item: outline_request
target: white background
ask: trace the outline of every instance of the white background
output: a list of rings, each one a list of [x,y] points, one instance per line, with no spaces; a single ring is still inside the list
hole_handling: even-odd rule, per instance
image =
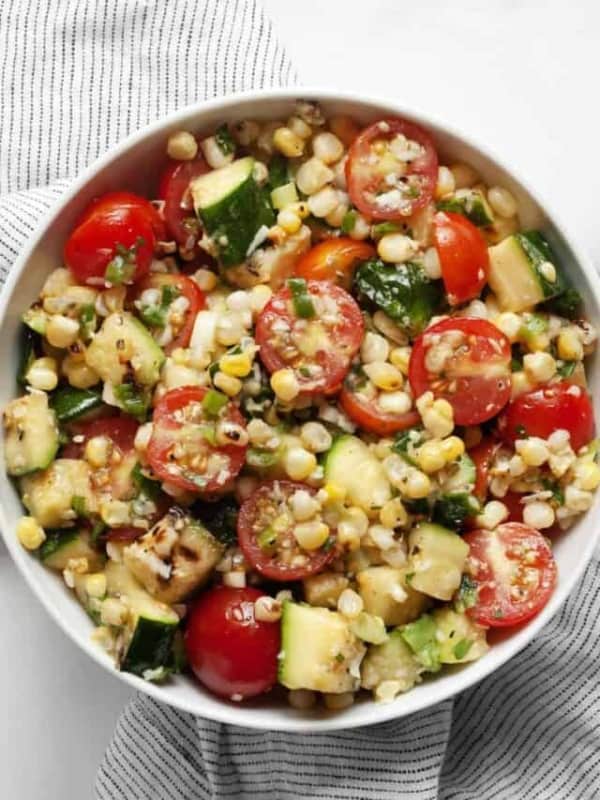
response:
[[[476,3],[415,0],[410,3],[399,0],[262,0],[304,83],[388,96],[447,120],[490,146],[545,197],[596,260],[600,261],[600,233],[596,232],[598,215],[600,118],[596,87],[600,72],[600,6],[596,0],[528,3],[500,0]],[[0,674],[0,797],[12,800],[81,800],[91,797],[94,773],[130,690],[79,652],[48,617],[18,576],[3,548],[0,552],[0,606],[3,610]]]

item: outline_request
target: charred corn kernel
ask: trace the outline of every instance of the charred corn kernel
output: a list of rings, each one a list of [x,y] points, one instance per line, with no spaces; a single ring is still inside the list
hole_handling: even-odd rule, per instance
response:
[[[455,189],[455,180],[452,172],[447,166],[440,166],[438,169],[438,175],[435,193],[436,199],[440,199],[452,193]]]
[[[408,516],[405,508],[400,498],[395,498],[386,502],[380,511],[379,518],[382,525],[388,528],[393,529],[399,526],[405,525],[408,520]]]
[[[532,501],[523,505],[523,522],[539,530],[551,527],[555,521],[555,511],[549,503],[542,501]]]
[[[425,428],[434,438],[444,438],[450,435],[454,427],[453,414],[453,409],[449,402],[443,399],[434,400],[432,392],[426,392],[417,399],[416,406],[421,416]]]
[[[322,547],[328,539],[330,531],[329,526],[319,520],[299,523],[294,526],[293,531],[294,537],[301,548],[311,551]]]
[[[369,521],[365,512],[357,506],[353,506],[344,511],[338,524],[337,531],[338,542],[352,550],[359,547],[361,538],[366,534],[369,525]]]
[[[89,388],[97,384],[101,380],[97,372],[89,366],[72,355],[68,355],[63,361],[61,366],[62,371],[70,385],[76,388],[84,389]]]
[[[307,203],[310,213],[317,218],[324,218],[331,214],[338,206],[338,194],[337,190],[330,186],[326,186],[313,194],[309,197]]]
[[[323,695],[325,707],[329,710],[341,710],[350,707],[354,702],[354,694],[351,692],[343,692],[345,693],[333,694],[325,694]]]
[[[424,443],[418,450],[416,454],[416,461],[420,469],[429,474],[437,471],[446,465],[446,458],[442,449],[440,440],[431,440]]]
[[[328,165],[335,163],[341,158],[344,152],[344,147],[342,142],[334,133],[328,132],[320,132],[312,139],[313,154],[324,163]]]
[[[48,275],[40,293],[42,298],[52,296],[58,297],[64,294],[69,287],[74,285],[75,281],[69,269],[65,268],[57,268]]]
[[[250,356],[247,352],[236,354],[231,354],[222,356],[219,362],[219,369],[228,376],[239,377],[245,377],[251,372],[253,362]]]
[[[84,450],[84,458],[92,467],[97,469],[107,466],[111,452],[111,440],[106,436],[94,436],[86,442]]]
[[[407,497],[411,499],[419,499],[427,496],[431,490],[431,482],[427,475],[416,469],[411,469],[408,473],[404,482],[404,491]]]
[[[100,515],[103,521],[110,527],[117,527],[129,524],[131,516],[129,503],[119,500],[109,500],[100,503]]]
[[[455,189],[469,188],[478,182],[479,177],[475,170],[467,164],[462,163],[459,163],[451,165],[450,169],[454,178],[455,185]]]
[[[493,500],[485,504],[483,510],[476,518],[476,524],[481,527],[491,530],[495,529],[503,521],[508,518],[509,513],[507,507],[500,501]]]
[[[242,382],[236,377],[228,375],[221,371],[218,371],[214,377],[213,382],[216,387],[221,390],[230,397],[236,396],[242,390]]]
[[[245,328],[242,315],[238,312],[234,311],[230,311],[220,315],[216,327],[216,338],[218,343],[226,347],[234,345],[238,343],[245,333]]]
[[[523,371],[519,371],[512,373],[512,387],[511,398],[513,399],[521,394],[529,391],[534,388],[534,384],[530,380],[527,374]]]
[[[545,442],[541,439],[537,437],[530,437],[527,439],[523,439],[515,441],[515,451],[519,454],[526,465],[532,467],[538,467],[545,463],[548,459],[550,454]]]
[[[31,516],[22,516],[18,523],[16,531],[18,540],[23,547],[28,550],[35,550],[40,547],[46,538],[45,532],[42,526]]]
[[[380,361],[375,361],[364,365],[364,371],[372,382],[376,387],[385,391],[395,391],[401,389],[404,383],[404,379],[402,374],[398,369],[388,362]]]
[[[294,234],[300,229],[302,222],[299,216],[292,211],[286,208],[278,213],[277,218],[277,223],[287,234]]]
[[[196,157],[198,150],[197,140],[189,131],[181,130],[170,135],[167,142],[167,154],[171,159],[183,161],[192,160]]]
[[[397,695],[403,692],[405,688],[402,681],[390,679],[389,680],[385,680],[378,684],[374,691],[374,697],[377,702],[384,703],[393,701]]]
[[[86,576],[84,585],[86,593],[91,597],[98,598],[98,599],[102,598],[106,595],[107,583],[106,577],[104,573],[100,572],[101,573],[93,573]]]
[[[311,126],[298,116],[291,116],[287,122],[287,127],[297,136],[304,140],[309,139],[312,134],[312,130]]]
[[[295,180],[298,187],[302,193],[309,196],[314,194],[324,187],[328,183],[332,181],[333,177],[333,172],[323,162],[316,158],[312,157],[301,165],[296,174]]]
[[[404,391],[393,391],[391,392],[385,392],[380,394],[377,399],[377,406],[383,413],[400,414],[408,413],[412,405],[412,400],[409,394]]]
[[[576,512],[582,512],[586,511],[590,508],[593,501],[593,495],[591,492],[583,490],[569,484],[565,490],[565,506],[569,509]]]
[[[361,347],[361,358],[363,363],[382,362],[386,362],[390,351],[389,344],[385,338],[379,334],[368,331],[365,335]]]
[[[312,519],[320,511],[320,505],[317,499],[306,490],[296,490],[290,499],[290,505],[295,521],[302,522]]]
[[[453,461],[461,457],[465,451],[465,445],[463,440],[456,436],[450,436],[442,441],[439,445],[447,463]]]
[[[215,273],[210,270],[201,268],[196,271],[192,277],[201,290],[205,292],[212,292],[218,283],[218,279]]]
[[[96,299],[95,306],[96,313],[100,316],[107,316],[111,313],[123,310],[124,306],[127,289],[125,286],[114,286],[99,293]]]
[[[303,154],[305,145],[305,141],[288,127],[279,127],[274,131],[273,138],[273,144],[276,150],[288,158],[296,158]]]
[[[429,247],[425,252],[423,256],[423,267],[426,274],[431,280],[437,280],[442,277],[441,268],[441,263],[437,251],[435,247]]]
[[[337,602],[337,610],[344,616],[351,619],[358,617],[364,606],[362,597],[356,592],[350,588],[346,588],[341,593]]]
[[[48,342],[53,346],[59,348],[66,348],[70,346],[77,340],[80,330],[80,326],[78,321],[62,315],[54,315],[50,317],[46,326],[45,336]]]
[[[383,236],[379,241],[377,245],[377,253],[383,261],[391,263],[403,263],[410,259],[416,252],[416,244],[410,237],[400,233],[391,233]]]
[[[496,317],[493,321],[496,326],[504,333],[511,343],[515,343],[518,339],[522,324],[521,318],[515,312],[503,312]]]
[[[272,290],[268,285],[260,284],[251,289],[249,293],[250,299],[250,308],[253,314],[257,314],[261,312],[273,294]]]
[[[600,467],[594,462],[584,462],[576,465],[575,470],[575,476],[578,487],[586,491],[593,491],[600,486]]]
[[[504,218],[510,218],[515,216],[517,212],[517,204],[513,195],[505,188],[497,186],[492,186],[487,193],[487,199],[494,212]]]
[[[126,604],[115,598],[109,597],[102,601],[100,615],[101,621],[104,625],[115,626],[121,626],[127,621],[128,615],[128,610]]]
[[[250,120],[243,120],[234,126],[232,130],[234,137],[239,144],[246,147],[255,142],[260,132],[260,127],[257,122]]]
[[[323,491],[327,494],[327,498],[329,502],[335,502],[344,500],[346,496],[346,489],[340,485],[331,482],[327,482],[323,487]]]
[[[294,182],[289,182],[272,190],[271,195],[271,200],[273,207],[277,210],[282,210],[298,202],[298,196]]]
[[[276,622],[281,618],[282,610],[282,603],[272,597],[264,595],[256,599],[254,606],[254,615],[256,620],[266,622]]]
[[[271,386],[278,399],[284,402],[289,402],[296,398],[300,391],[300,386],[292,369],[284,368],[273,373],[270,380]]]
[[[44,391],[51,391],[56,388],[58,383],[57,364],[56,359],[49,357],[43,357],[34,360],[28,369],[25,378],[27,382],[32,388]]]
[[[396,347],[392,349],[389,355],[389,359],[392,364],[401,371],[404,376],[408,375],[408,369],[411,352],[411,348],[407,346],[402,346],[400,347]]]
[[[525,372],[530,379],[538,383],[548,382],[553,377],[556,372],[556,362],[550,353],[544,352],[527,353],[523,359],[523,364]]]
[[[304,445],[307,449],[313,452],[318,453],[326,451],[331,447],[332,441],[332,436],[324,425],[318,422],[310,421],[303,425],[301,431],[301,438]]]
[[[557,340],[557,350],[559,358],[566,360],[571,360],[578,361],[583,359],[584,354],[582,341],[573,328],[568,328],[560,333]]]
[[[317,461],[314,454],[301,447],[291,447],[285,454],[283,460],[284,469],[288,476],[294,480],[305,480],[313,471],[317,465]]]
[[[347,202],[345,193],[338,190],[337,193],[337,205],[325,218],[328,225],[338,228],[342,226],[345,216],[349,210],[349,206]]]

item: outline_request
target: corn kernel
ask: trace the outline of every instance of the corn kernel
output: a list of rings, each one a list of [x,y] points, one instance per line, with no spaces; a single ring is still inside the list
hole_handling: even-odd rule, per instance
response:
[[[298,232],[302,224],[300,217],[292,211],[286,208],[279,212],[277,218],[277,224],[287,233],[291,235]]]
[[[507,507],[500,501],[492,500],[485,505],[481,514],[477,515],[476,520],[476,524],[481,527],[491,530],[495,529],[503,521],[508,518],[509,513]]]
[[[334,176],[332,171],[318,159],[313,157],[301,165],[296,174],[295,180],[298,187],[302,193],[309,196],[315,193],[324,187],[327,183],[331,182]]]
[[[522,324],[521,318],[515,312],[503,312],[496,317],[493,321],[496,326],[504,333],[511,343],[515,343],[518,339]]]
[[[451,165],[450,169],[454,178],[455,186],[456,189],[466,188],[470,188],[479,181],[479,177],[475,170],[468,165],[463,163],[459,163]]]
[[[314,136],[312,143],[314,156],[319,159],[324,163],[328,165],[335,163],[341,158],[344,152],[344,148],[343,144],[340,140],[334,133],[326,132],[321,132]]]
[[[324,425],[317,422],[311,421],[306,423],[302,426],[301,433],[302,442],[308,450],[317,453],[326,451],[331,447],[332,441],[332,436]]]
[[[24,516],[18,522],[16,531],[18,540],[23,547],[28,550],[35,550],[40,547],[46,538],[45,532],[41,525],[31,516]]]
[[[600,485],[600,467],[594,462],[579,463],[575,468],[575,476],[578,487],[586,491],[595,491]]]
[[[323,491],[327,494],[328,500],[331,502],[343,501],[346,496],[346,489],[338,484],[327,482],[323,487]]]
[[[85,579],[85,591],[90,597],[99,598],[99,599],[104,597],[106,593],[107,583],[105,574],[101,572],[87,575]]]
[[[78,321],[62,315],[52,315],[49,320],[46,327],[45,336],[48,341],[53,347],[62,348],[66,348],[70,346],[77,340],[80,330],[80,326]]]
[[[270,380],[271,387],[278,398],[284,402],[289,402],[296,398],[300,391],[300,387],[293,370],[285,368],[273,373]]]
[[[231,354],[222,356],[219,362],[219,369],[228,376],[239,377],[245,377],[252,371],[252,360],[247,352],[236,354]]]
[[[285,454],[283,460],[283,466],[288,476],[294,480],[306,480],[317,466],[317,461],[314,454],[300,447],[291,447]]]
[[[100,503],[100,515],[104,523],[110,527],[117,527],[127,525],[131,522],[130,511],[130,506],[127,502],[119,500],[110,500]]]
[[[192,277],[201,290],[205,292],[210,292],[214,290],[218,282],[218,279],[216,274],[210,270],[201,268],[196,271]]]
[[[487,193],[487,199],[494,212],[504,218],[509,218],[514,217],[517,213],[517,204],[515,199],[511,193],[505,188],[497,186],[492,186]]]
[[[393,529],[399,526],[405,525],[408,519],[407,513],[399,497],[386,502],[380,511],[379,518],[382,525],[388,528]]]
[[[122,625],[126,622],[128,615],[128,610],[124,603],[115,598],[109,597],[102,602],[100,614],[101,622],[106,625],[113,626],[118,626]]]
[[[111,450],[111,440],[105,436],[94,436],[87,441],[84,450],[84,458],[93,468],[97,469],[107,466]]]
[[[329,526],[318,519],[313,521],[300,523],[294,526],[293,532],[294,536],[300,547],[306,550],[315,550],[324,545],[328,538],[330,531]]]
[[[419,499],[428,496],[431,490],[431,482],[427,475],[416,469],[414,469],[409,471],[409,472],[404,483],[404,493],[411,499]]]
[[[573,328],[568,328],[560,333],[557,340],[557,348],[559,359],[578,361],[583,359],[584,354],[582,341]]]
[[[453,461],[461,457],[465,450],[465,445],[462,439],[456,436],[450,436],[442,441],[440,446],[447,463]]]
[[[539,530],[550,527],[554,524],[555,518],[555,511],[549,503],[542,501],[533,501],[524,504],[523,511],[523,522]]]
[[[35,389],[46,391],[52,391],[58,385],[57,364],[56,359],[49,357],[42,357],[34,360],[28,369],[25,377],[28,384]]]
[[[525,372],[530,379],[536,382],[541,383],[549,381],[554,375],[556,371],[556,362],[550,353],[544,352],[527,353],[523,359],[523,364]]]
[[[341,593],[337,602],[337,608],[340,613],[350,619],[357,618],[363,609],[363,600],[361,596],[352,589],[346,588]]]
[[[304,120],[297,116],[291,116],[287,122],[287,127],[294,133],[302,139],[308,139],[312,134],[312,128]]]
[[[416,243],[409,237],[400,233],[391,233],[383,236],[379,241],[377,247],[377,252],[381,259],[386,262],[399,264],[407,261],[415,254],[417,247]]]
[[[261,312],[272,296],[273,293],[271,288],[268,285],[260,284],[253,287],[250,291],[250,307],[253,314],[257,314]]]
[[[540,466],[548,460],[550,454],[545,442],[541,439],[537,437],[529,437],[528,439],[518,440],[515,443],[515,449],[527,466],[535,467]]]
[[[301,156],[304,152],[305,142],[301,137],[296,134],[288,127],[280,127],[275,130],[273,136],[273,144],[275,148],[287,158],[293,158]]]
[[[440,199],[454,192],[455,188],[455,183],[454,176],[450,169],[445,166],[440,166],[438,169],[438,175],[435,193],[436,199]]]
[[[406,391],[394,391],[392,392],[385,392],[379,395],[377,399],[377,406],[383,413],[398,414],[405,414],[411,409],[412,403],[412,398]]]
[[[196,157],[198,150],[198,146],[195,138],[189,131],[181,130],[170,135],[167,142],[167,153],[169,157],[175,160],[185,161],[192,160]]]
[[[228,397],[233,397],[240,393],[242,386],[242,382],[236,377],[228,375],[221,371],[218,371],[214,377],[213,382],[216,388],[221,389]]]
[[[379,334],[368,331],[365,335],[361,347],[361,358],[364,363],[370,363],[378,361],[383,362],[387,360],[390,350],[389,344],[385,338]]]
[[[418,450],[416,454],[416,461],[421,470],[429,474],[437,471],[444,467],[446,463],[446,459],[441,447],[441,443],[437,440],[432,440],[424,443]]]
[[[200,146],[205,159],[209,166],[215,169],[221,168],[232,162],[234,158],[234,153],[225,153],[219,144],[215,136],[211,136],[201,141]]]
[[[395,391],[401,389],[404,383],[404,379],[402,373],[390,363],[381,361],[376,361],[364,365],[364,371],[372,382],[376,387],[385,391]]]
[[[411,348],[407,346],[395,347],[390,353],[389,358],[390,362],[401,371],[403,375],[407,376],[411,352]]]

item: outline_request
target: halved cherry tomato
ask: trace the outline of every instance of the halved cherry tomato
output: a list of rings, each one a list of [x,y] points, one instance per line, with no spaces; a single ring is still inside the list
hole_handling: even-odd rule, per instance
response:
[[[430,327],[415,341],[409,364],[409,378],[414,397],[418,397],[431,390],[436,398],[445,398],[453,407],[455,425],[474,425],[492,418],[504,407],[510,398],[511,390],[511,348],[509,340],[496,326],[483,319],[466,317],[457,317],[444,320]]]
[[[353,272],[358,263],[376,257],[376,250],[372,245],[346,237],[327,239],[311,248],[308,252],[301,256],[295,267],[295,274],[307,280],[329,280],[337,283],[345,288],[349,288],[352,282]]]
[[[85,211],[79,224],[72,232],[65,246],[64,254],[65,262],[78,282],[93,285],[102,286],[111,281],[106,277],[107,267],[119,259],[124,263],[122,283],[132,283],[140,279],[148,272],[156,244],[156,234],[160,229],[161,222],[156,210],[147,199],[125,192],[114,192],[103,196],[92,202]]]
[[[303,490],[312,495],[316,493],[315,489],[306,484],[284,480],[264,482],[244,502],[239,510],[237,526],[238,541],[245,558],[253,567],[264,576],[276,581],[290,581],[299,580],[322,571],[335,555],[334,543],[330,538],[325,545],[315,550],[303,550],[298,544],[293,533],[295,522],[287,501],[297,490]]]
[[[497,440],[490,437],[482,440],[478,445],[468,451],[468,454],[474,462],[476,469],[476,477],[474,489],[474,494],[482,503],[485,502],[488,492],[488,475],[490,466],[496,452],[500,444]]]
[[[433,219],[433,237],[440,262],[443,280],[450,305],[458,305],[479,296],[486,282],[489,266],[487,243],[478,228],[461,214],[448,212],[438,212]]]
[[[510,403],[498,421],[498,430],[504,441],[511,443],[520,438],[534,436],[546,439],[556,430],[565,429],[570,433],[570,444],[576,452],[594,438],[595,430],[594,411],[588,394],[583,388],[567,381],[560,381],[555,383],[545,385],[520,395]]]
[[[189,191],[190,184],[193,179],[207,173],[210,169],[200,152],[194,160],[188,161],[170,161],[162,174],[159,185],[158,196],[164,203],[164,216],[169,234],[188,251],[192,251],[201,237],[201,229],[200,224],[194,212]]]
[[[371,220],[402,220],[427,204],[433,196],[438,176],[438,159],[434,144],[429,134],[418,125],[400,118],[388,118],[377,122],[366,128],[356,139],[349,150],[346,166],[346,174],[349,195],[354,206]],[[411,154],[411,143],[416,143]]]
[[[72,436],[77,438],[76,442],[72,439],[61,451],[61,458],[82,459],[87,441],[92,438],[102,436],[109,438],[122,455],[133,451],[135,436],[140,424],[130,416],[114,416],[98,418],[87,422],[75,422],[70,425]]]
[[[470,547],[469,562],[473,570],[472,577],[476,585],[477,597],[475,605],[467,609],[467,614],[480,624],[493,627],[506,627],[524,622],[537,614],[547,604],[556,583],[557,569],[551,549],[539,531],[524,524],[511,522],[500,525],[494,530],[478,530],[468,533],[463,537]]]
[[[218,426],[231,426],[245,429],[245,421],[238,409],[231,401],[227,402],[216,417],[206,414],[202,402],[208,390],[204,387],[187,386],[174,389],[163,396],[155,407],[153,415],[153,429],[147,451],[147,457],[153,472],[163,480],[185,490],[203,495],[209,495],[227,490],[244,464],[247,445],[217,445]]]
[[[389,436],[419,424],[421,415],[415,410],[400,414],[381,411],[377,403],[377,391],[371,397],[366,390],[362,390],[351,371],[346,378],[339,397],[339,403],[347,415],[362,429],[379,436]]]
[[[314,316],[304,318],[297,315],[289,286],[284,286],[270,300],[260,314],[256,322],[255,337],[260,349],[260,358],[270,373],[285,368],[293,369],[303,394],[326,393],[337,391],[349,368],[351,360],[360,347],[364,329],[362,314],[355,300],[343,289],[327,281],[306,281],[306,290],[314,309]]]
[[[163,348],[168,354],[178,348],[185,348],[189,343],[192,334],[197,313],[205,307],[205,296],[196,283],[190,278],[180,274],[153,273],[149,276],[137,287],[136,296],[138,303],[143,292],[148,289],[158,289],[161,293],[168,287],[175,296],[183,297],[188,301],[188,306],[184,314],[183,322],[176,329],[174,339]],[[157,326],[147,323],[149,328],[158,327],[161,331],[164,326]]]
[[[280,635],[280,623],[259,621],[255,616],[255,601],[265,594],[254,588],[233,588],[220,586],[201,594],[190,610],[186,618],[185,647],[188,661],[196,678],[215,694],[237,701],[267,692],[276,683]]]

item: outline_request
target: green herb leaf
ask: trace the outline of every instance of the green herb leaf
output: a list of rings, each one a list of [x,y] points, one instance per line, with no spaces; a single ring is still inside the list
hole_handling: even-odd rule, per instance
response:
[[[96,327],[96,314],[94,305],[90,304],[86,304],[80,308],[79,315],[79,319],[81,336],[84,342],[88,342],[95,331]]]
[[[236,146],[226,123],[224,123],[215,131],[215,139],[219,148],[224,155],[229,155],[235,152]]]
[[[132,480],[138,489],[139,493],[144,495],[152,500],[156,500],[161,495],[160,482],[151,479],[144,475],[140,462],[137,462],[132,471]]]
[[[574,361],[563,361],[557,368],[557,372],[562,378],[570,377],[573,373],[576,367],[578,362]]]
[[[299,278],[291,278],[286,281],[292,295],[292,300],[296,316],[303,318],[311,318],[315,316],[315,308],[312,300],[308,292],[306,280]]]
[[[84,519],[87,515],[85,498],[81,496],[73,495],[71,502],[71,506],[72,510],[76,513],[78,517],[83,517]]]
[[[468,653],[473,643],[472,640],[462,639],[454,646],[453,651],[454,657],[458,660],[462,660]]]
[[[457,492],[443,495],[435,502],[433,512],[433,521],[440,525],[448,528],[460,530],[464,525],[467,519],[477,514],[480,509],[480,503],[472,494],[465,492]]]
[[[469,608],[475,605],[477,601],[477,585],[473,579],[467,574],[463,574],[458,592],[454,603],[456,611],[460,613],[464,613]]]
[[[136,268],[136,260],[137,250],[146,243],[143,237],[138,237],[135,244],[128,248],[120,244],[116,245],[114,257],[108,263],[105,272],[105,278],[107,282],[113,285],[118,285],[131,282],[135,274]]]
[[[166,285],[162,287],[160,304],[139,305],[139,314],[144,323],[150,327],[163,328],[165,327],[169,308],[171,304],[180,294],[179,289],[173,285]]]
[[[405,227],[397,223],[389,222],[384,222],[373,226],[372,231],[373,238],[378,239],[388,234],[395,233],[405,232]]]
[[[342,219],[341,227],[341,231],[345,234],[349,234],[353,229],[355,225],[357,217],[357,212],[352,209],[346,213]]]
[[[217,390],[209,389],[203,398],[202,405],[204,413],[210,416],[216,417],[228,402],[227,396]]]

